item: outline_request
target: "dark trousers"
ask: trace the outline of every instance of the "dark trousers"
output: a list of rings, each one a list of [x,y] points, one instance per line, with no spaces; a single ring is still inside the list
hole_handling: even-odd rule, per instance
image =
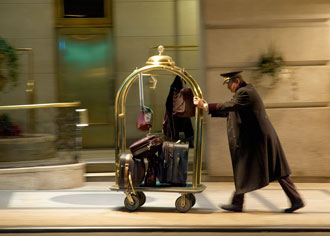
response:
[[[298,192],[297,191],[295,186],[291,180],[290,176],[286,176],[278,179],[278,181],[284,191],[289,199],[292,205],[296,203],[302,202],[302,200]],[[243,206],[244,200],[244,193],[240,194],[237,194],[235,192],[232,200],[232,204],[235,205],[239,206]]]

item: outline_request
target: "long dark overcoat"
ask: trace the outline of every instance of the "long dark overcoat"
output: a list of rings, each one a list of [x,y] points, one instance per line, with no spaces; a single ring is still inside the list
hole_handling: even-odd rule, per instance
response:
[[[227,117],[227,131],[233,169],[236,193],[244,193],[261,188],[269,184],[269,182],[276,180],[281,177],[290,175],[291,172],[284,153],[277,135],[266,113],[262,99],[252,85],[243,83],[241,87],[237,89],[232,99],[229,102],[209,104],[209,113],[214,117]]]

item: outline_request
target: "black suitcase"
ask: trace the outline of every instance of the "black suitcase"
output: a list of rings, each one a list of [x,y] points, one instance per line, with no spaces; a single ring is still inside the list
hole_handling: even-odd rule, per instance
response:
[[[170,184],[174,186],[186,186],[187,174],[188,158],[189,144],[180,144],[166,141],[163,144],[161,153],[159,155],[159,159],[157,175],[160,183],[166,183]]]
[[[120,165],[119,169],[119,173],[118,182],[119,187],[128,187],[129,185],[129,175],[131,175],[132,183],[134,188],[135,187],[140,186],[143,181],[145,174],[145,164],[143,159],[137,159],[133,158],[132,154],[126,153],[124,153],[120,155],[119,165]]]

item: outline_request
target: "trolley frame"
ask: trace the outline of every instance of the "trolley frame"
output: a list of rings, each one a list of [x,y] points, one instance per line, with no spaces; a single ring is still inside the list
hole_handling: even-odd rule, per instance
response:
[[[144,204],[146,198],[142,191],[151,192],[176,192],[182,195],[176,200],[176,207],[179,212],[187,212],[195,203],[195,198],[193,194],[202,192],[207,187],[201,183],[202,161],[203,110],[196,107],[195,112],[194,150],[193,163],[193,169],[192,184],[188,183],[186,187],[133,187],[132,182],[130,181],[129,187],[119,187],[118,182],[120,165],[119,164],[119,160],[120,154],[126,152],[126,108],[125,106],[128,92],[134,82],[138,79],[138,75],[141,73],[143,74],[152,71],[165,71],[170,72],[181,77],[192,90],[194,95],[202,99],[203,97],[201,90],[197,82],[190,74],[180,67],[163,65],[149,65],[133,71],[124,81],[116,94],[115,105],[115,131],[116,135],[115,139],[116,143],[115,156],[116,167],[115,178],[115,185],[110,187],[110,191],[122,191],[126,193],[125,206],[132,211]],[[131,176],[128,177],[131,180]]]

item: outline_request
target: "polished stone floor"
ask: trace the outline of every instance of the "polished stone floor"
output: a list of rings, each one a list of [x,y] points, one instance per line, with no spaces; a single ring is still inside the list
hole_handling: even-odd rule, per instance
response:
[[[87,182],[84,187],[64,190],[35,191],[5,190],[0,191],[0,229],[42,227],[87,227],[112,228],[116,227],[157,228],[206,228],[210,229],[223,228],[284,228],[330,228],[330,183],[297,183],[296,185],[307,206],[291,214],[281,213],[283,209],[289,207],[288,201],[279,184],[273,183],[265,188],[246,194],[246,198],[243,213],[237,213],[225,212],[218,207],[219,204],[225,204],[229,202],[234,188],[233,183],[223,182],[209,182],[203,183],[208,187],[201,193],[196,194],[196,204],[188,213],[178,213],[175,208],[175,200],[181,195],[178,193],[146,192],[146,203],[135,212],[129,212],[124,206],[125,196],[123,192],[113,192],[108,189],[114,183],[100,182]]]

